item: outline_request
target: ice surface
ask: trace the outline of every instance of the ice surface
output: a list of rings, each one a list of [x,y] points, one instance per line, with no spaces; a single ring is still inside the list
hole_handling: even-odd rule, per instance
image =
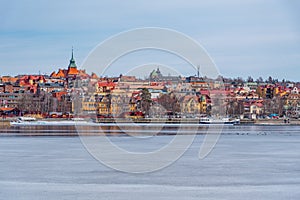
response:
[[[183,156],[173,164],[166,168],[153,173],[141,174],[130,174],[116,171],[105,166],[96,160],[85,150],[78,137],[0,137],[0,199],[26,199],[30,200],[41,199],[123,199],[181,199],[226,199],[235,200],[270,199],[274,200],[291,199],[300,199],[300,127],[277,128],[259,127],[249,128],[232,130],[221,136],[216,146],[209,156],[202,160],[198,160],[198,152],[204,135],[197,136],[193,144]],[[112,141],[119,143],[125,142],[122,146],[134,146],[140,149],[154,149],[170,140],[170,136],[157,136],[149,140],[143,140],[139,142],[123,137],[113,137]]]

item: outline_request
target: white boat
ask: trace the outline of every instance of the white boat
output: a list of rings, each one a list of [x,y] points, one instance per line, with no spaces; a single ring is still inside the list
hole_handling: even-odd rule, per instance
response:
[[[203,117],[202,119],[201,117],[199,123],[202,124],[212,124],[216,125],[220,124],[220,125],[224,124],[228,125],[226,124],[233,125],[240,124],[240,120],[239,119],[225,118],[217,118]]]
[[[163,126],[166,127],[198,127],[200,123],[201,124],[203,125],[208,124],[206,125],[212,124],[216,125],[229,124],[233,125],[241,123],[239,119],[221,118],[220,119],[216,118],[212,118],[206,117],[200,118],[199,124],[195,123],[169,123],[116,123],[98,123],[87,121],[81,118],[76,118],[69,120],[60,120],[54,121],[38,120],[33,117],[20,117],[10,123],[11,126],[78,126],[113,126],[137,126],[154,127],[158,126],[159,127]]]
[[[14,121],[10,122],[10,125],[13,126],[67,126],[82,125],[86,125],[90,124],[89,122],[81,120],[72,120],[54,121],[49,121],[37,120],[36,118],[32,117],[19,117]]]
[[[32,117],[19,117],[14,121],[10,122],[10,125],[13,126],[22,125],[20,124],[25,125],[29,125],[37,123],[37,122],[36,118]]]
[[[28,122],[32,121],[36,121],[36,118],[34,117],[19,117],[18,120],[23,121],[27,121]]]

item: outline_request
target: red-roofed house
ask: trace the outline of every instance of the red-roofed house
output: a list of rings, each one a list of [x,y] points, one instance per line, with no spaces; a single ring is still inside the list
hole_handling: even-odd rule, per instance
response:
[[[96,86],[97,87],[96,89],[97,93],[108,93],[115,89],[116,85],[116,83],[108,81],[100,81]]]

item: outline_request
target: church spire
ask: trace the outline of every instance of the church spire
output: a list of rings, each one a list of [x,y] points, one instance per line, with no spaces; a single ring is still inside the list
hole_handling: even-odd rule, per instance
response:
[[[74,59],[73,56],[73,45],[72,48],[72,59],[71,57],[72,61]]]
[[[71,68],[69,67],[77,68],[74,57],[73,50],[73,46],[72,49],[72,56],[68,67]]]

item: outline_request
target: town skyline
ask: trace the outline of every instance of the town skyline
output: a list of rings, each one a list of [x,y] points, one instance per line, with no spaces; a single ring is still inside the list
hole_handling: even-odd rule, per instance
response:
[[[100,77],[93,73],[89,74],[83,69],[78,69],[73,51],[67,68],[60,68],[52,72],[49,76],[43,75],[20,75],[15,77],[5,76],[0,77],[0,111],[2,116],[34,115],[43,118],[50,118],[78,116],[98,118],[132,118],[136,119],[145,118],[187,118],[200,117],[204,115],[224,115],[237,118],[259,119],[269,117],[291,117],[296,118],[300,117],[300,83],[289,82],[284,80],[280,81],[271,77],[265,80],[261,78],[254,80],[251,76],[246,80],[239,78],[227,78],[220,76],[212,79],[208,77],[201,77],[199,73],[195,76],[175,76],[162,74],[159,67],[153,70],[143,79],[139,79],[134,76],[122,75],[111,77]]]
[[[72,56],[70,57],[73,61],[75,65],[78,69],[86,71],[87,74],[93,74],[93,73],[100,77],[117,77],[121,75],[128,75],[137,77],[139,79],[144,80],[142,79],[147,79],[149,74],[153,71],[159,68],[163,75],[180,76],[186,77],[193,76],[198,77],[196,76],[203,77],[199,71],[197,71],[201,68],[196,69],[194,68],[191,72],[190,74],[179,74],[174,70],[170,70],[170,66],[166,66],[161,64],[151,63],[141,67],[147,67],[147,69],[145,70],[138,70],[138,72],[134,73],[134,72],[124,73],[120,72],[112,75],[103,74],[91,71],[85,70],[87,69],[81,68],[78,64],[75,64],[75,62],[77,63],[77,60],[75,60],[76,56],[74,55],[74,51],[73,47],[72,47],[70,55]],[[300,80],[290,80],[285,78],[281,79],[277,78],[278,77],[273,77],[270,75],[266,75],[266,77],[261,76],[257,77],[255,77],[250,74],[244,77],[239,75],[232,77],[227,77],[220,74],[219,76],[223,77],[225,79],[240,79],[244,81],[245,82],[249,82],[249,78],[250,79],[254,80],[250,82],[267,82],[271,78],[277,81],[277,82],[281,82],[283,81],[296,83],[300,82]],[[41,73],[41,69],[37,72],[33,73],[25,73],[19,72],[19,74],[11,75],[0,74],[0,77],[17,77],[23,75],[38,75],[51,76],[52,73],[56,71],[67,67],[67,63],[65,66],[58,67],[53,69],[52,71],[48,72]],[[193,72],[194,69],[194,74]],[[169,73],[172,72],[174,73]],[[206,77],[209,78],[211,77]]]

